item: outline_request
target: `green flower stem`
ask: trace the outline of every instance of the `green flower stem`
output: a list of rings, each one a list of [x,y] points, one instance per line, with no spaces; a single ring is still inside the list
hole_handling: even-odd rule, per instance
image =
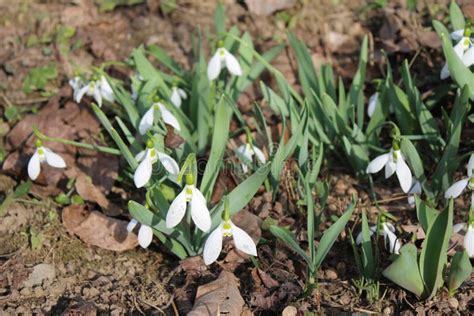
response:
[[[38,130],[35,126],[33,126],[33,130],[36,137],[42,140],[50,141],[76,146],[74,147],[84,148],[88,149],[95,150],[106,153],[116,155],[121,155],[121,152],[117,149],[98,145],[79,142],[65,139],[61,138],[50,137],[45,135]]]

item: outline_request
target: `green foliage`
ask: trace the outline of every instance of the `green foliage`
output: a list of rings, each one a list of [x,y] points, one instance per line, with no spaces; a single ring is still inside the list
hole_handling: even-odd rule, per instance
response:
[[[423,209],[417,210],[417,214],[425,214],[419,218],[423,218],[423,226],[429,225],[426,233],[426,237],[423,243],[419,258],[418,260],[417,249],[413,244],[407,244],[402,247],[399,255],[392,264],[383,271],[383,275],[395,283],[401,286],[420,297],[427,299],[435,295],[437,290],[443,285],[443,280],[446,264],[447,266],[447,252],[449,240],[452,232],[453,208],[453,201],[451,200],[447,209],[435,215],[434,210],[428,210],[422,201],[417,201],[417,207]],[[461,272],[457,275],[464,275]]]
[[[28,73],[23,82],[23,90],[27,95],[35,90],[40,90],[44,91],[49,81],[56,79],[58,75],[57,69],[55,65],[46,65],[48,66],[37,67],[30,69]]]

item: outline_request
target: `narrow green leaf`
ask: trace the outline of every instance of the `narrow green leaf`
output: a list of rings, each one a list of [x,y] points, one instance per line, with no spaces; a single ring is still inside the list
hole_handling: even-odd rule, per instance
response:
[[[361,246],[362,250],[361,262],[363,270],[362,271],[364,277],[371,279],[375,278],[375,268],[376,268],[373,250],[372,248],[372,244],[370,236],[371,236],[367,216],[364,209],[362,212],[362,242]]]
[[[218,1],[214,14],[214,20],[216,31],[218,37],[222,37],[226,33],[225,20],[225,15],[224,6],[222,2]]]
[[[464,87],[466,84],[469,88],[469,91],[471,100],[474,100],[474,75],[469,68],[465,66],[463,62],[455,52],[453,47],[451,41],[448,36],[442,35],[441,34],[441,38],[443,46],[443,50],[446,57],[450,75],[452,77],[459,87]]]
[[[449,11],[451,23],[453,30],[463,30],[465,27],[465,20],[463,14],[461,10],[457,4],[456,1],[451,1],[450,8],[449,6]]]
[[[288,230],[274,225],[271,225],[269,229],[272,234],[283,241],[288,247],[299,255],[305,260],[308,265],[308,268],[312,271],[314,271],[314,269],[310,258],[306,253],[299,245],[298,243],[292,235]]]
[[[425,240],[422,245],[422,249],[419,261],[420,273],[424,282],[425,288],[423,295],[426,298],[430,298],[435,295],[437,290],[443,283],[443,269],[447,262],[447,252],[452,231],[453,213],[453,200],[451,199],[447,210],[445,210],[438,215],[431,226],[428,229]]]
[[[212,143],[210,151],[210,155],[205,168],[200,188],[206,198],[209,199],[212,195],[213,188],[223,162],[224,154],[228,140],[230,120],[232,115],[232,110],[222,96],[221,99],[217,106],[213,128],[214,129]]]
[[[470,278],[472,271],[472,266],[470,262],[469,256],[465,250],[463,251],[457,251],[452,260],[448,280],[448,288],[450,293],[452,293],[461,286],[463,282]]]
[[[96,105],[92,103],[92,108],[97,117],[103,126],[107,131],[116,144],[120,151],[127,161],[130,167],[134,170],[138,166],[137,162],[125,143],[115,129],[113,128],[111,123],[107,117],[100,108]]]
[[[422,182],[426,180],[424,172],[423,163],[416,148],[410,140],[406,137],[402,137],[401,144],[401,151],[407,160],[414,174],[415,178]]]
[[[355,206],[354,200],[348,207],[344,214],[333,224],[324,233],[321,239],[313,261],[314,265],[314,271],[317,271],[321,265],[323,261],[329,252],[339,235],[344,229],[352,214]]]
[[[432,177],[432,186],[437,194],[446,190],[449,186],[453,177],[454,173],[457,169],[458,163],[457,155],[461,138],[462,129],[466,116],[470,109],[469,100],[469,90],[467,86],[465,86],[460,94],[457,95],[450,119],[451,123],[451,127],[448,132],[449,137],[442,156],[437,165]]]
[[[430,207],[417,196],[415,196],[416,209],[418,221],[419,221],[425,233],[426,234],[436,218],[439,214],[440,213],[436,210]]]

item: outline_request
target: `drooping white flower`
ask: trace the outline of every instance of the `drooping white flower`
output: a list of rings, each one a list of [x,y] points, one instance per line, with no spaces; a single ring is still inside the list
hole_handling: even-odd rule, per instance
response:
[[[137,188],[141,188],[147,184],[151,177],[153,166],[154,163],[159,160],[165,169],[170,175],[172,179],[177,177],[179,171],[179,167],[176,161],[170,156],[164,153],[159,152],[154,148],[153,143],[148,142],[147,145],[147,149],[137,154],[135,158],[139,163],[139,164],[134,174],[134,182]]]
[[[368,103],[367,113],[369,117],[372,117],[373,113],[374,113],[378,102],[378,96],[379,96],[378,92],[377,92],[370,96]]]
[[[40,173],[41,169],[41,163],[45,162],[49,165],[56,168],[65,168],[66,164],[63,158],[48,148],[42,146],[42,142],[39,140],[37,140],[36,145],[36,150],[30,159],[28,165],[28,175],[32,180],[36,180]]]
[[[474,64],[474,49],[473,44],[470,37],[472,31],[468,28],[469,29],[463,29],[457,30],[451,33],[450,36],[452,40],[457,41],[456,45],[454,46],[454,50],[457,56],[458,56],[467,68]],[[440,76],[441,79],[447,79],[450,75],[447,63],[445,63],[441,71]]]
[[[141,223],[138,234],[138,238],[139,244],[141,247],[146,249],[151,243],[153,238],[153,229],[149,226]],[[133,219],[128,223],[127,228],[127,232],[132,232],[138,223],[138,221],[134,219]]]
[[[83,96],[86,95],[93,97],[97,103],[100,108],[102,105],[102,100],[104,99],[110,102],[114,102],[113,91],[107,80],[103,75],[99,79],[93,80],[87,83],[83,82],[80,77],[76,77],[68,82],[74,90],[74,99],[77,103],[81,102]]]
[[[187,99],[187,95],[185,91],[183,89],[176,87],[178,86],[173,86],[171,95],[170,100],[172,103],[174,105],[179,108],[182,104],[182,100],[183,100]]]
[[[384,238],[384,242],[385,246],[391,253],[398,254],[401,247],[401,243],[395,234],[395,228],[392,223],[384,222],[381,224],[382,228],[381,232]],[[377,225],[369,227],[369,235],[372,236],[377,230]],[[362,232],[358,234],[356,240],[356,244],[359,245],[362,243],[362,237],[363,239]]]
[[[462,192],[466,187],[468,187],[472,190],[474,190],[474,178],[473,174],[474,166],[474,154],[471,154],[470,158],[467,165],[467,176],[469,177],[460,180],[456,182],[447,189],[445,193],[445,198],[457,198]]]
[[[180,125],[176,117],[160,102],[155,102],[150,108],[143,116],[139,123],[139,132],[143,135],[153,126],[155,109],[159,111],[163,120],[166,124],[170,125],[177,130],[180,131]]]
[[[210,60],[207,69],[207,73],[209,81],[215,80],[219,75],[222,68],[227,68],[229,72],[233,75],[239,76],[242,75],[242,70],[240,65],[237,59],[229,52],[223,47],[223,43],[221,41],[218,45],[218,49]]]
[[[196,226],[202,231],[207,232],[211,227],[211,219],[206,200],[200,190],[195,187],[192,175],[188,174],[186,177],[186,184],[184,188],[176,197],[170,205],[166,218],[166,228],[172,228],[179,224],[185,215],[189,203],[191,210],[191,217]]]
[[[223,237],[233,237],[234,243],[236,248],[241,251],[245,253],[253,256],[257,256],[257,251],[255,243],[251,237],[243,230],[235,225],[230,219],[223,220],[216,229],[211,233],[207,239],[204,247],[203,256],[205,264],[209,265],[216,261],[222,249]]]
[[[422,193],[422,189],[421,184],[417,179],[413,177],[412,181],[412,185],[408,193],[408,202],[410,206],[414,206],[415,204],[415,194],[418,195]]]
[[[243,172],[246,173],[248,172],[248,166],[252,164],[253,159],[254,154],[258,160],[262,163],[265,163],[266,161],[265,155],[263,153],[258,147],[252,144],[248,143],[247,143],[238,147],[237,151],[239,155],[243,158],[241,164]]]
[[[453,226],[453,234],[455,234],[461,231],[463,229],[466,233],[464,237],[464,247],[470,258],[474,257],[474,227],[472,223],[470,224],[464,223],[460,223]]]
[[[403,192],[407,193],[410,189],[412,185],[412,174],[410,169],[406,163],[404,158],[400,150],[395,150],[392,148],[389,153],[381,155],[372,160],[369,164],[366,170],[367,173],[376,173],[380,171],[385,166],[385,177],[386,179],[396,173],[398,179]]]

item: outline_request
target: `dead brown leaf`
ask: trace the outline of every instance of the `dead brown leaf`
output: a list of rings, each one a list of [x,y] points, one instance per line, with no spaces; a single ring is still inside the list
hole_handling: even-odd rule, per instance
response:
[[[237,279],[234,274],[223,270],[216,281],[198,287],[196,298],[193,308],[188,315],[191,316],[218,315],[218,310],[221,314],[233,316],[240,316],[243,310],[244,301],[240,294]]]
[[[135,248],[138,244],[136,234],[128,233],[126,227],[128,222],[108,217],[96,211],[89,212],[83,205],[71,205],[63,209],[62,219],[66,228],[70,233],[78,236],[83,241],[88,244],[97,246],[101,248],[116,251],[123,251]]]
[[[279,10],[291,8],[296,2],[295,0],[246,0],[246,2],[250,12],[262,16],[267,16]]]

